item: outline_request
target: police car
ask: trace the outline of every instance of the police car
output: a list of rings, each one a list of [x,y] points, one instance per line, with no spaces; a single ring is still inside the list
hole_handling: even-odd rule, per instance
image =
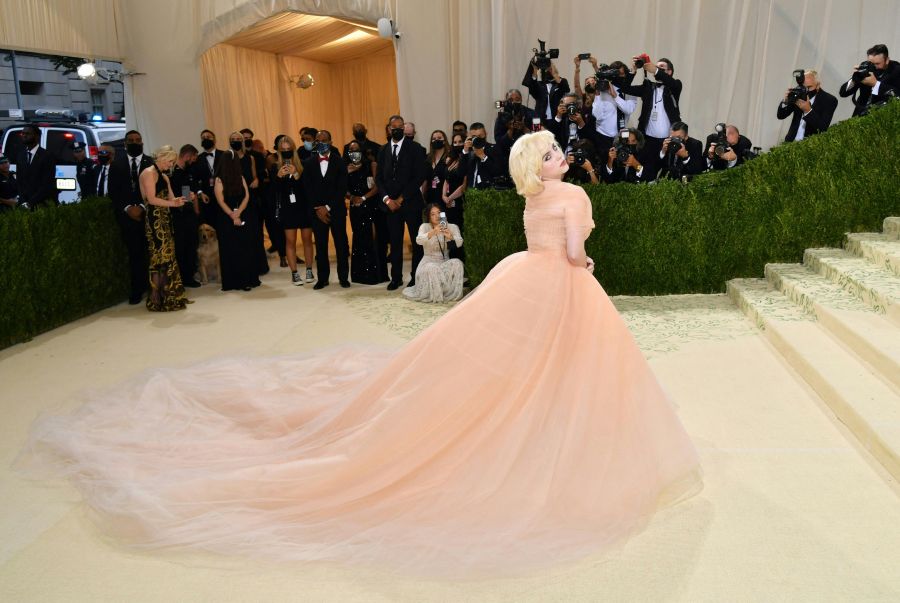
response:
[[[30,121],[11,124],[5,128],[0,136],[0,153],[9,158],[12,164],[10,169],[15,172],[15,162],[23,148],[21,137],[22,128],[28,123],[37,126],[41,133],[40,145],[57,158],[56,177],[60,203],[74,203],[81,197],[76,175],[76,161],[73,155],[73,143],[81,143],[85,149],[87,158],[96,161],[100,145],[105,144],[113,146],[118,156],[124,153],[124,141],[126,129],[124,122],[77,122],[68,110],[54,111],[38,110]]]

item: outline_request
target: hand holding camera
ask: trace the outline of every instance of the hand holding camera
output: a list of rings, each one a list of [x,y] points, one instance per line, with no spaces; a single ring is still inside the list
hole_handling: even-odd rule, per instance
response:
[[[649,72],[651,68],[655,70],[656,66],[651,60],[650,56],[646,53],[642,53],[642,54],[632,57],[635,69],[645,68],[645,72]]]

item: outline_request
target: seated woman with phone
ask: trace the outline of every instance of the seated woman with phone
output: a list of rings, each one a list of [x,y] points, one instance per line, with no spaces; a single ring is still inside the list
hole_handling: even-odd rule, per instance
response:
[[[462,296],[464,264],[458,259],[450,259],[450,250],[463,246],[463,240],[458,226],[447,222],[446,215],[437,204],[432,203],[425,207],[424,216],[427,221],[420,226],[415,242],[424,247],[424,256],[417,267],[415,277],[415,285],[404,289],[403,293],[407,298],[417,301],[437,303],[459,300]]]

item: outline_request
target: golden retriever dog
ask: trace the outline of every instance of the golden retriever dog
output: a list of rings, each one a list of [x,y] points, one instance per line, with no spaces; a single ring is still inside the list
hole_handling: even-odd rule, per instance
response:
[[[216,230],[207,224],[200,224],[199,230],[198,265],[201,283],[205,284],[209,283],[211,274],[217,282],[221,282],[221,269],[219,255],[219,250]]]

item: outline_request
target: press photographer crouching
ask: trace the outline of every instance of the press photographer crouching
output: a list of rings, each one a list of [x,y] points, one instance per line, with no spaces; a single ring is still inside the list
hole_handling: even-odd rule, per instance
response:
[[[780,121],[792,115],[791,123],[784,142],[799,141],[809,136],[827,130],[832,120],[834,112],[837,106],[837,98],[821,89],[817,72],[813,70],[795,70],[794,75],[797,86],[788,89],[785,93],[783,100],[779,105],[777,112],[777,117]]]
[[[659,172],[659,179],[680,179],[686,176],[693,176],[705,171],[705,163],[703,157],[703,146],[700,140],[689,137],[689,126],[683,122],[677,122],[672,125],[669,137],[664,139],[662,148],[659,154],[662,166]]]
[[[608,151],[606,168],[603,172],[603,180],[610,184],[619,182],[638,183],[649,181],[651,177],[639,157],[644,148],[644,136],[638,129],[628,128],[620,131],[615,140],[615,145]]]
[[[493,180],[500,172],[498,162],[495,157],[494,145],[487,141],[486,128],[482,122],[475,122],[470,125],[469,135],[464,142],[463,155],[467,163],[467,172],[469,187],[480,189],[492,187]]]
[[[600,181],[595,168],[596,160],[596,154],[594,144],[590,141],[585,139],[576,142],[570,151],[566,156],[569,170],[565,173],[564,181],[580,184],[599,184]]]
[[[855,106],[853,116],[865,115],[871,106],[884,104],[887,100],[900,94],[900,65],[889,58],[888,48],[883,44],[878,44],[867,50],[867,59],[855,67],[851,74],[851,79],[840,86],[839,93],[841,97],[851,96]]]
[[[415,284],[404,289],[402,294],[411,300],[436,303],[458,300],[462,297],[464,266],[460,259],[450,259],[450,250],[463,246],[463,240],[460,232],[455,224],[448,223],[446,215],[437,204],[428,204],[425,209],[424,216],[427,220],[420,226],[415,242],[424,248],[424,255],[416,270],[415,277]]]
[[[561,148],[568,152],[577,141],[592,138],[595,127],[594,115],[586,114],[583,108],[582,97],[573,91],[564,95],[560,101],[554,119],[545,122],[545,127],[552,132]]]
[[[747,159],[753,156],[751,141],[740,133],[736,126],[720,123],[716,125],[714,133],[707,137],[705,155],[707,167],[711,170],[722,170],[739,166]]]
[[[509,129],[510,124],[513,120],[526,124],[530,126],[535,115],[534,110],[528,107],[523,105],[523,99],[521,91],[517,89],[510,89],[507,93],[504,102],[497,101],[496,108],[498,111],[494,126],[494,138],[498,145],[502,136],[506,135]]]

